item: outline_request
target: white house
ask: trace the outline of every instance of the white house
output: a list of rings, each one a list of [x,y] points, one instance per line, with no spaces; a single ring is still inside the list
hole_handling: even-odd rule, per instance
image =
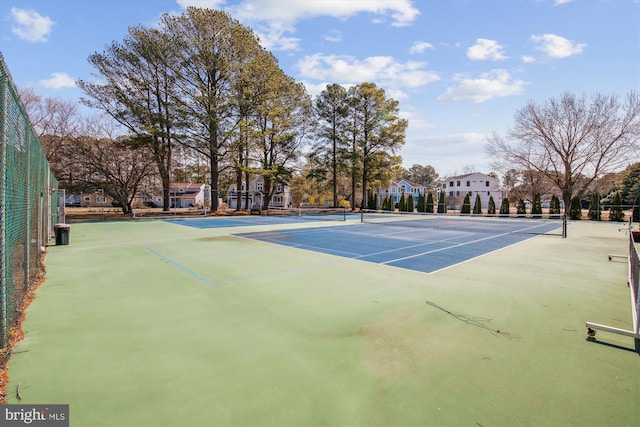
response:
[[[262,209],[266,208],[264,204],[266,196],[264,185],[264,181],[261,176],[257,176],[249,181],[249,186],[248,193],[250,209]],[[275,184],[276,187],[268,208],[289,207],[293,206],[293,200],[290,187],[282,184]],[[230,185],[227,192],[227,204],[230,209],[237,209],[238,205],[238,199],[240,199],[240,207],[245,207],[245,199],[247,195],[246,183],[243,180],[242,187],[239,192],[235,183]]]
[[[473,173],[446,178],[443,188],[446,193],[447,198],[451,201],[455,201],[455,204],[461,204],[465,196],[469,193],[472,208],[479,193],[482,204],[482,209],[487,210],[489,200],[492,196],[497,210],[499,209],[502,202],[503,194],[499,185],[499,180],[491,176],[481,173],[475,172]]]
[[[419,195],[421,194],[426,195],[426,187],[422,185],[414,183],[407,180],[403,179],[399,181],[392,181],[387,189],[380,189],[378,194],[379,202],[380,203],[388,196],[392,197],[395,205],[399,202],[403,194],[405,195],[405,201],[410,193],[413,197],[415,207],[417,204]]]
[[[211,188],[209,184],[191,183],[170,183],[170,206],[173,208],[186,208],[200,206],[210,206],[211,198]],[[163,203],[162,195],[153,195],[153,204],[158,207],[162,207]]]

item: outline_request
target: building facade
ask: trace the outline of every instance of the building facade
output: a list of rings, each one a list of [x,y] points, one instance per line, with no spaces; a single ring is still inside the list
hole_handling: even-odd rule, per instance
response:
[[[245,201],[248,196],[248,209],[256,210],[268,208],[264,204],[266,201],[266,195],[264,185],[264,181],[261,176],[257,176],[249,181],[249,188],[247,190],[245,181],[239,191],[235,183],[230,185],[227,192],[227,204],[230,209],[246,208]],[[293,204],[293,200],[290,187],[282,184],[275,184],[276,188],[268,207],[271,208],[280,208],[291,207]]]
[[[387,196],[391,196],[395,204],[398,204],[404,193],[405,201],[410,194],[413,196],[414,203],[414,207],[417,206],[418,198],[420,194],[426,195],[426,187],[422,185],[414,183],[407,180],[403,179],[398,181],[392,181],[388,188],[379,190],[378,198],[380,204]]]
[[[449,177],[445,180],[442,191],[445,191],[449,206],[458,209],[461,205],[467,193],[470,197],[471,206],[473,207],[477,195],[480,195],[483,210],[487,210],[490,198],[492,197],[497,209],[499,209],[503,198],[503,193],[500,187],[498,179],[483,173],[475,172],[473,173]]]

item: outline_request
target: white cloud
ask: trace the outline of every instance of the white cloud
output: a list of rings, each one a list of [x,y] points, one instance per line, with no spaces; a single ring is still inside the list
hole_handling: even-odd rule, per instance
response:
[[[243,18],[261,21],[295,22],[301,19],[323,16],[329,16],[344,19],[360,13],[372,13],[378,15],[390,15],[393,20],[392,25],[397,26],[409,25],[419,14],[418,9],[413,6],[410,0],[364,0],[354,1],[334,0],[312,1],[291,1],[283,4],[282,0],[245,0],[235,7],[232,7],[233,15]]]
[[[554,2],[554,6],[556,6],[569,3],[573,1],[574,0],[555,0]]]
[[[494,40],[478,38],[475,45],[468,48],[467,53],[467,57],[472,60],[502,60],[508,58],[503,53],[503,47]]]
[[[330,42],[340,42],[342,39],[342,33],[338,30],[331,30],[325,34],[324,39]]]
[[[544,34],[540,35],[532,35],[531,40],[538,45],[536,49],[544,53],[548,58],[565,58],[582,52],[587,45],[583,43],[576,43],[561,36],[550,34]]]
[[[518,95],[524,92],[524,86],[526,82],[519,80],[512,80],[510,75],[506,70],[496,69],[488,73],[484,73],[478,78],[473,79],[462,75],[458,75],[454,78],[457,82],[456,86],[448,88],[445,93],[438,97],[438,101],[445,102],[460,102],[469,101],[475,103],[482,103],[492,99],[497,98]]]
[[[231,15],[252,27],[263,42],[264,47],[271,50],[293,50],[298,48],[299,39],[291,37],[290,33],[295,33],[295,25],[299,20],[325,16],[341,19],[347,19],[358,14],[366,13],[373,14],[377,17],[390,18],[392,26],[400,27],[410,25],[420,13],[418,9],[413,6],[411,0],[359,0],[355,1],[337,0],[308,1],[256,0],[243,0],[239,4],[227,7]],[[180,5],[195,3],[197,0],[179,0]],[[223,5],[222,1],[209,0],[219,6]]]
[[[40,85],[46,88],[53,89],[59,89],[67,87],[75,87],[75,80],[65,73],[52,73],[52,78],[45,80],[39,80]]]
[[[437,73],[424,70],[426,63],[414,61],[400,62],[389,56],[380,56],[368,57],[362,60],[349,56],[314,54],[301,59],[297,64],[301,77],[315,80],[341,82],[351,84],[358,84],[362,82],[374,82],[394,90],[401,88],[414,88],[426,85],[440,79]]]
[[[16,25],[12,26],[12,32],[22,39],[31,42],[46,42],[55,22],[47,16],[43,16],[35,11],[15,8],[11,8],[11,13]]]
[[[411,46],[410,51],[411,54],[417,54],[422,53],[427,49],[432,49],[433,45],[430,43],[422,41],[417,41]]]
[[[528,63],[532,63],[536,61],[535,57],[529,55],[525,55],[521,58],[523,62]]]
[[[202,8],[218,9],[225,4],[225,0],[176,0],[181,7],[185,9],[190,6]]]

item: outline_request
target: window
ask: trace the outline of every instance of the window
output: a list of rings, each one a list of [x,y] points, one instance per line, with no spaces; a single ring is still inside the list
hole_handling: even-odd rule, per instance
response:
[[[491,194],[491,192],[489,191],[487,191],[487,195],[490,196]]]
[[[456,197],[459,197],[460,196],[460,192],[458,190],[456,193]]]
[[[460,181],[457,181],[457,185],[459,188],[460,184]]]
[[[453,181],[450,181],[449,184],[450,187],[453,187],[454,183],[453,185]],[[458,184],[459,186],[459,181]]]
[[[89,196],[84,196],[84,202],[90,203],[91,201],[91,197]]]
[[[466,184],[467,187],[470,187],[471,182],[469,181],[467,181]]]
[[[449,194],[450,197],[453,197],[454,193],[452,190]]]
[[[96,197],[96,203],[102,204],[106,203],[106,197],[101,195],[97,196]]]
[[[262,182],[258,182],[257,184],[256,182],[256,187],[257,191],[262,191],[263,189],[263,184]]]

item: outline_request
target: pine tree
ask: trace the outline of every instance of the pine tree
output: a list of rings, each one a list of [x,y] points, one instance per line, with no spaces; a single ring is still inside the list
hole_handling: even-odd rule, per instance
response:
[[[610,211],[609,218],[610,221],[616,221],[623,222],[625,219],[625,215],[622,208],[622,204],[620,194],[619,192],[616,192]]]
[[[418,197],[417,206],[417,211],[420,212],[425,212],[425,197],[423,193],[420,193]]]
[[[589,208],[588,214],[588,218],[592,220],[601,221],[601,208],[599,200],[601,196],[595,191],[592,195]]]
[[[503,198],[500,210],[500,214],[503,215],[509,215],[510,213],[510,203],[508,198],[506,197],[504,198]]]
[[[518,216],[524,216],[526,213],[526,207],[524,202],[523,199],[520,198],[517,205],[517,210],[516,212]]]
[[[426,204],[425,208],[425,212],[430,213],[434,213],[434,201],[433,196],[431,192],[429,192],[427,196]]]
[[[442,213],[447,214],[446,197],[444,190],[440,194],[439,198],[438,203],[437,213]]]
[[[466,194],[464,199],[461,211],[462,214],[470,214],[471,212],[470,199],[469,194]]]
[[[479,194],[477,194],[476,197],[474,205],[473,212],[475,214],[482,214],[482,205],[481,198]]]
[[[542,207],[541,198],[539,193],[534,194],[534,202],[533,202],[531,214],[534,215],[542,215]]]
[[[414,212],[414,202],[413,195],[411,194],[409,194],[407,198],[405,209],[406,212]]]
[[[486,212],[490,215],[495,215],[496,213],[496,209],[495,202],[492,196],[490,196],[488,204],[488,212]]]
[[[406,199],[404,193],[402,193],[401,197],[398,204],[398,209],[401,213],[402,212],[406,211]]]
[[[553,195],[551,200],[550,203],[549,213],[552,214],[559,214],[561,213],[560,202],[559,198],[555,195]]]
[[[571,201],[569,215],[569,219],[574,220],[580,220],[582,216],[582,212],[580,198],[576,196],[571,199]]]

